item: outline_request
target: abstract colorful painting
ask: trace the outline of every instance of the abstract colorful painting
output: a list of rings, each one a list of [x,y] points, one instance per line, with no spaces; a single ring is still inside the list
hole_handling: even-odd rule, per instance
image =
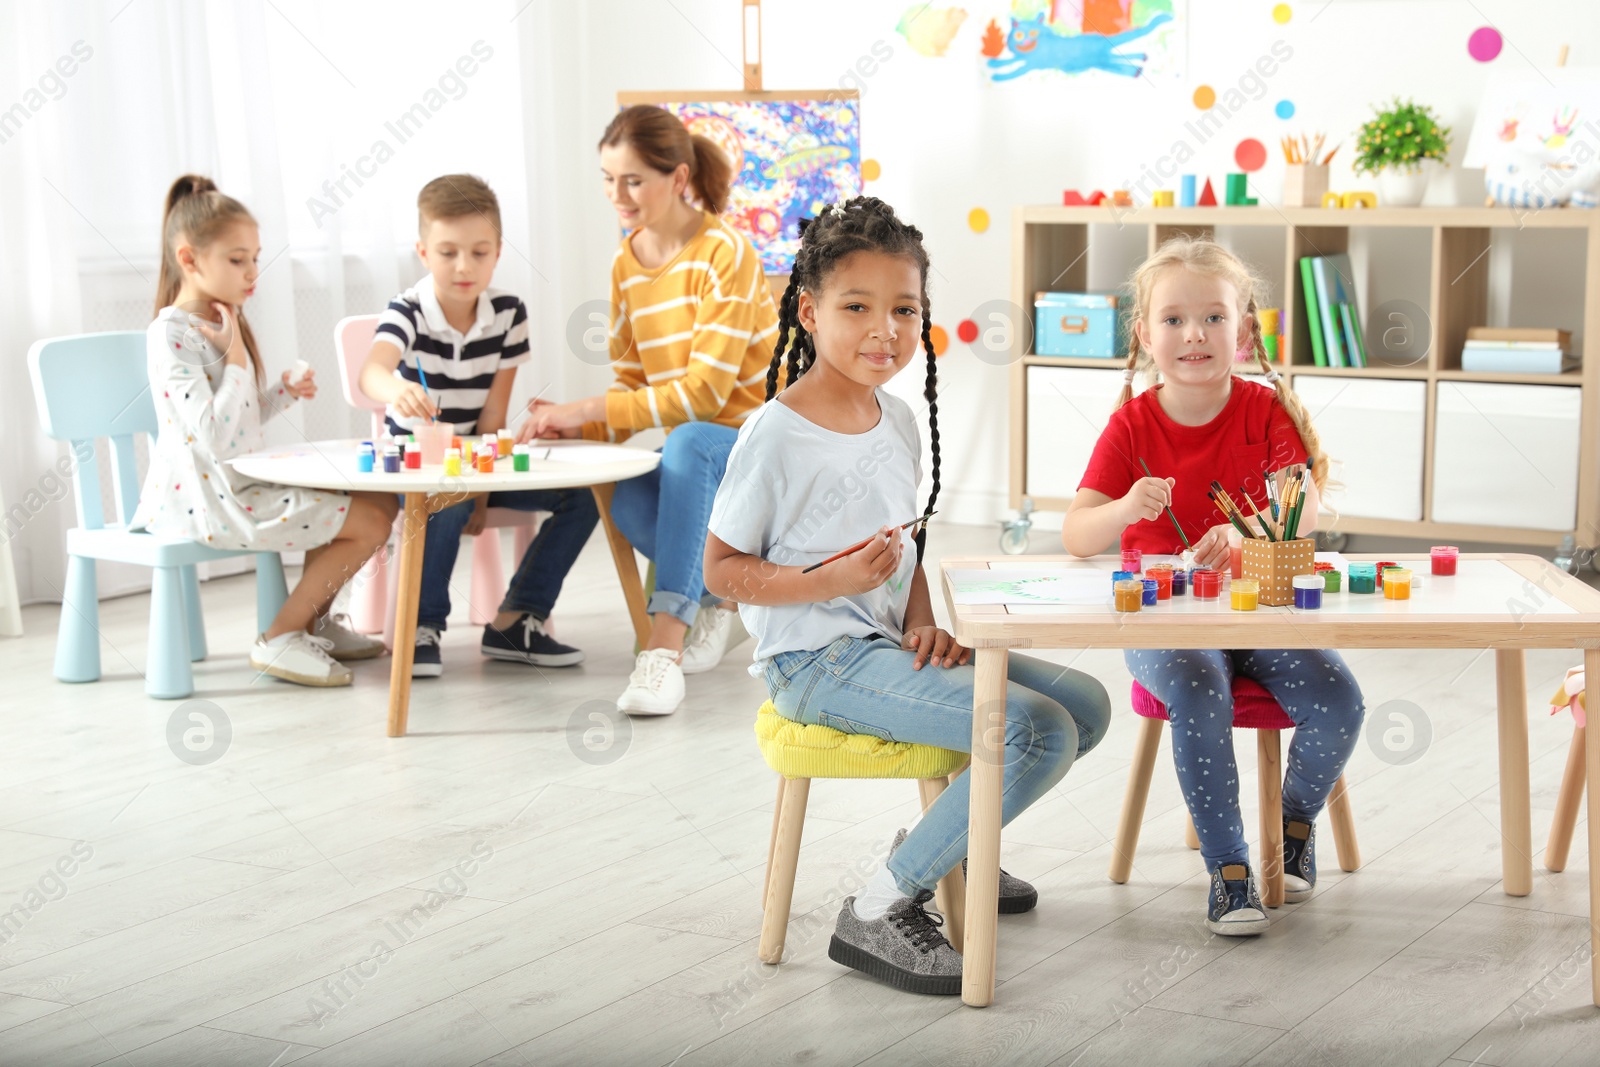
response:
[[[983,37],[981,52],[990,81],[1003,82],[1045,70],[1073,76],[1094,71],[1130,78],[1180,74],[1182,37],[1178,32],[1178,0],[1012,0],[1008,30],[1003,31],[997,20],[992,20]]]
[[[790,272],[799,243],[799,221],[814,216],[823,206],[858,196],[862,192],[859,99],[854,92],[834,91],[781,97],[737,94],[689,96],[676,101],[659,94],[621,98],[623,103],[647,102],[657,104],[680,118],[692,133],[707,136],[734,161],[736,176],[726,217],[753,240],[767,273]]]

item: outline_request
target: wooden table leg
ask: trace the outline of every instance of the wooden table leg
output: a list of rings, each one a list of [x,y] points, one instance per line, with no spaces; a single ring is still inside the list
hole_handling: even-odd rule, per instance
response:
[[[591,486],[635,631],[637,643],[641,649],[647,646],[651,628],[644,591],[632,545],[617,528],[612,520],[610,507],[615,487],[614,482]]]
[[[962,999],[969,1006],[982,1007],[992,1003],[995,979],[1001,804],[1004,764],[1005,709],[1008,655],[1006,648],[975,649],[976,672],[972,753],[970,769],[969,839]]]
[[[1532,848],[1529,769],[1529,739],[1527,719],[1524,652],[1520,649],[1496,650],[1499,771],[1502,848],[1503,888],[1508,896],[1527,896],[1532,890]]]
[[[1592,999],[1600,1007],[1600,927],[1596,927],[1596,917],[1600,915],[1600,863],[1594,858],[1600,855],[1600,730],[1586,730],[1586,767],[1589,786],[1587,790],[1588,817],[1589,919],[1591,934],[1591,975]],[[1585,677],[1600,677],[1600,649],[1589,648],[1584,651]]]
[[[426,493],[406,494],[400,537],[388,721],[388,737],[400,737],[406,735],[423,555],[429,509]]]

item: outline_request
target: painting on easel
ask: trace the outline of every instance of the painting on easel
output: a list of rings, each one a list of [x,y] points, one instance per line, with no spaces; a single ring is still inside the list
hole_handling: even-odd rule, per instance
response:
[[[734,165],[735,179],[726,218],[752,240],[769,275],[790,272],[799,243],[800,218],[814,216],[823,206],[856,196],[862,192],[859,99],[855,91],[836,90],[804,93],[623,93],[618,96],[619,108],[641,103],[658,105],[679,117],[692,133],[704,135],[724,150]]]

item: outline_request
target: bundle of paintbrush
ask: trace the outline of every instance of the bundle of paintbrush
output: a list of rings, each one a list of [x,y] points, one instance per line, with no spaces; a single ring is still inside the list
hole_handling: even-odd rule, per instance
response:
[[[1253,539],[1258,536],[1249,528],[1248,520],[1218,481],[1213,480],[1207,495],[1233,526],[1247,539]]]
[[[1276,474],[1269,475],[1266,482],[1270,514],[1264,514],[1256,505],[1245,488],[1241,487],[1240,491],[1259,525],[1261,535],[1253,531],[1248,518],[1218,481],[1213,480],[1208,496],[1228,520],[1245,538],[1256,539],[1262,536],[1273,543],[1296,539],[1304,501],[1305,467],[1297,466],[1284,471],[1283,487],[1279,489]]]

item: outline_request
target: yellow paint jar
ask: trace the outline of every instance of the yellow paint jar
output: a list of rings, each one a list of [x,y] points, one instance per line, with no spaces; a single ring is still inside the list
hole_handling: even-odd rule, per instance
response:
[[[1259,585],[1257,581],[1246,579],[1235,579],[1230,586],[1230,600],[1232,609],[1239,611],[1253,611],[1257,609],[1259,600]]]

